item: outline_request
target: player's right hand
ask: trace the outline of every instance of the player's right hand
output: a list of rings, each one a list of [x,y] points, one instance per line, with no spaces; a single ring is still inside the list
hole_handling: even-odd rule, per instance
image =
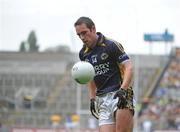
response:
[[[97,119],[99,119],[98,111],[96,105],[96,101],[93,97],[91,100],[90,98],[90,110],[92,115]]]

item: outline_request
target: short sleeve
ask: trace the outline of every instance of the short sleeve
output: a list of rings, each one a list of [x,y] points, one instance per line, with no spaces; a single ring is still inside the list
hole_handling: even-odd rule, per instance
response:
[[[110,47],[110,52],[112,56],[117,62],[122,63],[126,61],[127,60],[129,60],[129,56],[125,53],[123,46],[119,43],[117,42],[113,42]]]

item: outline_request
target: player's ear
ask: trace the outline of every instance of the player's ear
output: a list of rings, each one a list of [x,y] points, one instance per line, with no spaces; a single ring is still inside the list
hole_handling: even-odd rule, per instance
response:
[[[92,26],[91,28],[91,32],[96,33],[96,29],[95,26]]]

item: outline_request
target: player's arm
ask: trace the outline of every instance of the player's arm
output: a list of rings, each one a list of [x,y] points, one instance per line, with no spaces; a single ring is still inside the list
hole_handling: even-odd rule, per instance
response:
[[[131,61],[129,57],[125,52],[123,46],[119,43],[115,41],[113,41],[115,42],[111,44],[109,50],[110,53],[112,57],[112,60],[113,58],[115,62],[116,61],[119,65],[119,69],[121,73],[121,77],[122,81],[121,79],[122,82],[121,83],[120,81],[121,85],[120,87],[124,89],[127,89],[129,86],[131,82],[133,71],[132,73],[133,69],[132,71],[132,65]]]
[[[96,86],[94,81],[93,80],[88,83],[89,99],[90,98],[91,99],[96,97]]]
[[[127,90],[130,86],[133,74],[132,64],[130,60],[128,60],[124,61],[121,65],[118,66],[120,66],[120,70],[122,70],[122,65],[123,67],[123,78],[120,88],[116,93],[114,96],[114,98],[118,98],[117,97],[119,98],[117,106],[119,109],[123,109],[127,107]]]
[[[121,77],[120,88],[116,93],[114,96],[114,99],[118,97],[119,99],[117,106],[120,109],[126,108],[127,102],[127,91],[128,87],[130,87],[131,80],[133,75],[132,65],[131,61],[129,57],[125,52],[123,47],[120,43],[116,42],[114,42],[111,47],[110,50],[110,52],[113,57],[113,59],[119,63],[120,73],[121,71]]]
[[[124,68],[124,72],[123,79],[122,83],[120,87],[126,90],[127,90],[131,83],[131,82],[133,75],[133,68],[131,60],[129,60],[131,59],[127,60],[124,62],[122,62],[122,64]]]
[[[92,81],[88,83],[88,87],[90,102],[90,110],[92,115],[97,119],[99,119],[98,112],[96,106],[97,108],[96,103],[96,86],[94,81]]]

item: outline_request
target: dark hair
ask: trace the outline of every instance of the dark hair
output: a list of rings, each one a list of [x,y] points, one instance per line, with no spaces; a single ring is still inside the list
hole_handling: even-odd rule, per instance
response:
[[[94,22],[88,17],[80,17],[74,24],[74,26],[80,25],[84,23],[85,25],[86,23],[86,26],[90,29],[94,26],[95,26]]]

